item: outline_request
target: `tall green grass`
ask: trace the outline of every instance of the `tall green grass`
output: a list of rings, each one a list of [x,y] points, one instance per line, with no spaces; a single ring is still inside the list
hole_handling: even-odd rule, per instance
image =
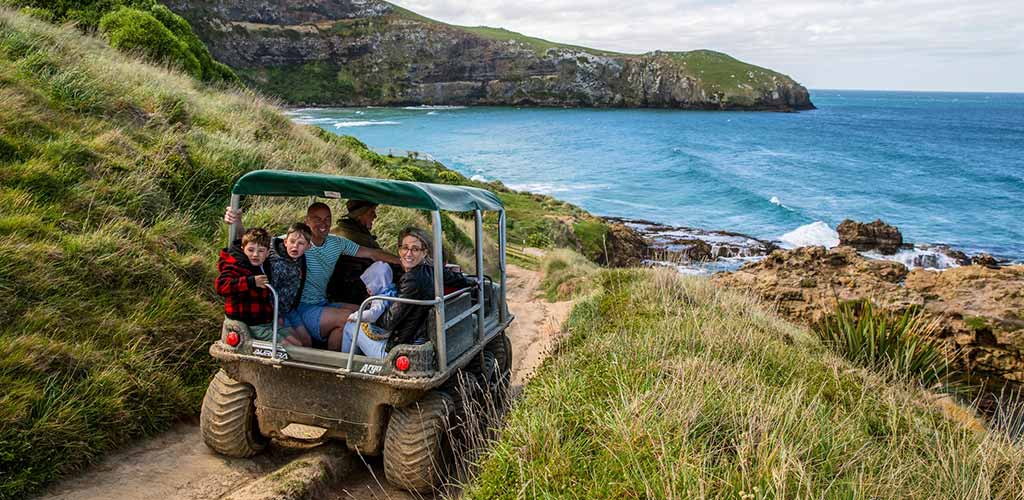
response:
[[[167,428],[174,420],[196,414],[208,379],[215,367],[206,350],[218,333],[223,306],[211,290],[217,249],[224,244],[225,229],[220,221],[232,182],[244,172],[259,168],[281,168],[378,177],[379,171],[344,144],[325,140],[311,128],[293,124],[274,104],[247,90],[210,88],[183,74],[137,61],[72,28],[62,28],[0,8],[0,331],[0,499],[21,498],[137,437]],[[246,203],[247,222],[281,228],[300,217],[309,199],[267,200]],[[384,221],[424,223],[418,213],[395,209]]]
[[[569,335],[530,383],[509,416],[507,426],[481,463],[479,475],[464,488],[466,498],[1020,498],[1024,487],[1024,453],[1002,433],[975,432],[961,422],[947,418],[918,383],[890,379],[852,364],[822,345],[813,333],[792,325],[763,310],[755,300],[719,289],[704,278],[680,276],[668,270],[601,270],[589,284],[592,293],[575,307],[566,326]]]
[[[542,286],[546,299],[550,301],[571,299],[581,294],[586,293],[589,280],[598,270],[598,266],[594,264],[583,256],[568,249],[556,249],[547,252],[541,260],[540,264],[542,275]]]

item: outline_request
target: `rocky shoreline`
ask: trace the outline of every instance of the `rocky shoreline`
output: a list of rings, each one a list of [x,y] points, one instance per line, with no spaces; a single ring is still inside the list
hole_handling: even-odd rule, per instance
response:
[[[639,260],[648,264],[675,267],[687,274],[710,274],[734,271],[747,264],[759,261],[777,250],[813,246],[833,247],[844,246],[852,248],[868,259],[898,262],[910,269],[918,268],[934,270],[941,270],[976,264],[994,268],[1013,264],[1009,259],[1000,259],[984,252],[971,255],[947,245],[905,242],[899,229],[880,220],[868,223],[846,220],[836,227],[836,241],[831,244],[767,240],[736,232],[670,225],[640,219],[606,216],[601,218],[611,225],[620,226],[637,234],[644,241],[643,255],[629,260]]]
[[[610,222],[622,225],[640,234],[649,245],[645,263],[714,272],[711,279],[719,285],[753,294],[773,306],[778,313],[798,323],[813,325],[832,313],[841,302],[867,300],[894,314],[916,309],[937,324],[933,334],[955,367],[975,380],[984,382],[991,391],[1024,389],[1024,265],[1002,262],[988,254],[969,255],[943,245],[915,245],[905,242],[898,229],[879,220],[869,223],[846,220],[837,227],[839,244],[833,248],[811,246],[783,249],[778,242],[765,241],[738,233],[669,226],[637,220],[610,218]],[[910,251],[913,259],[895,258]],[[735,266],[731,269],[721,269],[723,261]]]
[[[613,225],[638,234],[645,245],[643,264],[673,267],[687,274],[711,274],[714,283],[758,296],[782,315],[800,324],[815,325],[845,301],[870,300],[882,309],[900,314],[913,308],[936,322],[935,336],[955,367],[994,391],[1024,389],[1024,265],[1005,262],[983,253],[971,256],[950,247],[938,245],[914,245],[905,241],[898,229],[879,220],[867,224],[848,220],[837,226],[839,244],[831,249],[821,245],[782,249],[782,242],[766,241],[738,233],[671,226],[639,220],[609,217],[604,219]]]

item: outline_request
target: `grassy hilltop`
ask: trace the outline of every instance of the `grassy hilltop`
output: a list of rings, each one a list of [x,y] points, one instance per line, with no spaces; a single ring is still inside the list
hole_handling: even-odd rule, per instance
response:
[[[575,289],[591,291],[575,306],[567,325],[568,336],[526,388],[476,478],[464,490],[467,498],[893,498],[1021,498],[1024,493],[1024,452],[1003,433],[984,431],[958,406],[937,404],[936,396],[909,382],[889,382],[883,373],[858,368],[829,351],[807,330],[785,322],[751,299],[718,288],[705,278],[684,277],[667,270],[606,270],[585,272],[570,258],[558,253],[545,261],[547,289],[556,289],[561,282],[576,281]]]

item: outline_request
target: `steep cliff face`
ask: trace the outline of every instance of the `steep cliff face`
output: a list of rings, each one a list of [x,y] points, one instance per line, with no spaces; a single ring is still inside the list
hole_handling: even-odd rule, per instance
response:
[[[787,76],[711,51],[667,52],[627,55],[558,44],[499,29],[458,27],[434,21],[388,3],[376,0],[169,0],[164,3],[191,22],[218,60],[228,63],[247,82],[292,104],[353,105],[443,104],[454,105],[509,105],[792,110],[813,108],[807,90]]]

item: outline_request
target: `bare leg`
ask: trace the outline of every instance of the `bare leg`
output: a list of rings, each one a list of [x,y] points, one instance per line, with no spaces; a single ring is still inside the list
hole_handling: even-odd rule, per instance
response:
[[[294,327],[292,335],[285,339],[284,344],[288,345],[308,347],[312,346],[312,340],[304,326],[300,326]]]
[[[330,337],[323,332],[333,332],[337,328],[343,328],[350,314],[356,311],[358,307],[351,304],[342,304],[341,306],[335,307],[325,307],[322,311],[320,317],[320,331],[323,338],[327,339]]]
[[[335,351],[335,352],[340,351],[344,336],[342,327],[332,329],[328,338],[328,350]]]

